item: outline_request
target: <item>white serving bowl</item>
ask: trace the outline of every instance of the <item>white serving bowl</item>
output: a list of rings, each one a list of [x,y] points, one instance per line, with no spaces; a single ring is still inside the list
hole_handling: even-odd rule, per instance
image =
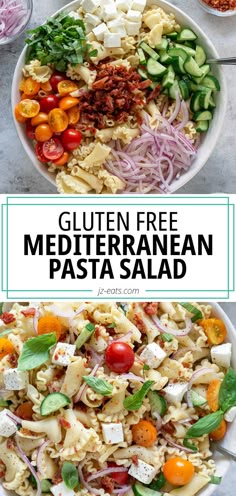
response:
[[[220,319],[224,321],[227,331],[228,341],[232,343],[232,366],[236,371],[236,334],[235,329],[233,324],[218,303],[214,303],[210,302],[209,304],[213,307],[213,316]],[[229,469],[231,464],[231,460],[228,456],[220,454],[218,451],[213,454],[213,459],[215,460],[217,472],[217,476],[225,476]],[[236,452],[235,440],[236,438],[236,420],[232,424],[228,423],[227,433],[221,445],[225,447],[234,452]],[[198,493],[198,496],[211,496],[214,492],[217,486],[211,484],[204,489]],[[11,492],[7,491],[0,485],[1,490],[0,495],[3,496],[13,496],[16,494]]]
[[[173,181],[170,187],[171,194],[176,191],[187,183],[201,170],[213,151],[219,137],[223,123],[226,110],[227,97],[227,93],[225,81],[221,68],[217,66],[213,68],[214,74],[219,80],[221,85],[221,91],[217,93],[216,100],[217,106],[214,113],[214,117],[211,123],[208,131],[203,138],[196,157],[190,169],[178,179]],[[14,114],[14,108],[19,100],[19,86],[22,76],[21,70],[24,65],[26,51],[26,47],[22,52],[20,56],[14,73],[12,85],[12,101],[13,115],[18,135],[25,150],[30,159],[38,171],[50,182],[55,185],[55,174],[48,172],[47,167],[38,160],[36,156],[31,142],[27,137],[25,131],[24,126],[16,121]],[[175,6],[163,0],[147,0],[148,5],[156,5],[163,8],[166,12],[175,14],[177,22],[184,27],[188,27],[194,31],[198,36],[199,41],[205,49],[209,58],[218,58],[219,56],[213,45],[207,36],[199,26],[186,14]],[[54,16],[63,11],[68,12],[77,8],[80,4],[82,0],[75,0],[55,13]]]

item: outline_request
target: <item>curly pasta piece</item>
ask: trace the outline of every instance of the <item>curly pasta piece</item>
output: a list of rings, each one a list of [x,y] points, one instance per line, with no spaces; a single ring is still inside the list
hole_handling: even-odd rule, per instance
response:
[[[131,462],[131,457],[136,456],[145,462],[154,466],[156,470],[156,474],[160,470],[164,463],[165,457],[164,459],[165,448],[161,446],[162,447],[152,447],[148,449],[143,447],[133,445],[127,448],[123,448],[116,451],[113,456],[116,461],[117,462],[125,459],[129,461],[129,465]]]
[[[67,174],[63,171],[57,174],[56,179],[56,185],[59,193],[64,194],[71,194],[76,193],[81,194],[85,194],[91,191],[91,186],[80,179]]]
[[[38,60],[31,60],[29,64],[25,65],[22,70],[24,76],[27,77],[31,76],[33,80],[34,80],[40,83],[46,83],[50,79],[53,72],[51,68],[47,65],[42,66],[40,61]]]
[[[114,194],[118,192],[116,191],[122,190],[124,189],[125,183],[119,178],[109,173],[107,170],[103,169],[104,170],[99,170],[98,174],[98,178],[102,180],[107,193],[111,193]]]
[[[75,79],[81,80],[81,79],[88,85],[88,89],[91,89],[94,82],[96,80],[97,72],[96,70],[91,70],[87,67],[83,65],[75,64],[77,65],[72,66],[69,64],[67,71],[67,76],[74,80]]]
[[[54,443],[58,443],[60,442],[62,437],[61,430],[56,417],[48,417],[47,419],[38,421],[32,421],[24,420],[22,421],[22,425],[23,429],[27,429],[31,431],[31,432],[40,433],[46,433],[49,439],[50,440]]]
[[[80,387],[82,382],[82,379],[83,375],[86,375],[85,360],[80,357],[76,357],[76,359],[68,365],[63,383],[60,392],[67,395],[70,398],[76,394]]]
[[[140,331],[146,334],[148,339],[148,343],[151,343],[160,333],[159,331],[149,316],[145,313],[143,308],[140,304],[136,303],[132,303],[129,307],[128,311],[127,312],[127,318],[131,320],[137,327]]]
[[[40,411],[40,407],[43,400],[44,400],[44,396],[33,386],[30,383],[27,388],[27,394],[28,398],[32,401],[33,405],[33,411],[38,415],[41,417]]]
[[[72,176],[78,177],[84,181],[89,185],[91,190],[95,190],[96,193],[101,193],[103,187],[103,183],[99,180],[100,179],[93,174],[92,174],[84,170],[80,167],[78,166],[74,166],[71,172]]]
[[[100,415],[102,415],[102,419],[104,419],[104,417],[116,414],[120,412],[124,414],[124,410],[123,403],[125,398],[126,390],[128,386],[128,382],[126,381],[117,386],[117,390],[119,386],[119,388],[118,392],[112,396],[111,400],[108,401],[103,408],[101,414],[98,414],[98,418],[100,418]]]
[[[43,392],[47,391],[48,387],[47,388],[48,383],[52,381],[54,377],[54,369],[51,365],[50,367],[46,369],[44,368],[40,370],[36,373],[36,377],[35,382],[37,389],[39,392]]]
[[[172,490],[169,494],[172,496],[195,496],[204,486],[208,484],[209,480],[210,480],[208,476],[203,475],[196,473],[195,473],[191,481],[187,484],[181,488],[176,489]]]
[[[64,416],[66,421],[70,423],[70,428],[66,430],[66,435],[64,440],[63,447],[60,451],[60,458],[68,460],[83,460],[87,452],[96,452],[100,449],[101,441],[99,437],[93,428],[88,429],[84,427],[82,423],[77,419],[75,414],[72,409],[67,409]]]
[[[177,379],[175,378],[183,379],[187,381],[191,379],[192,373],[191,371],[187,369],[179,362],[175,360],[169,359],[171,358],[166,358],[162,363],[158,369],[159,373],[163,376],[167,377],[170,379]]]
[[[0,459],[4,464],[6,468],[5,477],[4,475],[5,481],[3,485],[6,489],[14,491],[20,486],[25,478],[28,477],[28,473],[27,466],[22,462],[20,458],[14,450],[8,447],[6,440],[5,442],[0,445]]]

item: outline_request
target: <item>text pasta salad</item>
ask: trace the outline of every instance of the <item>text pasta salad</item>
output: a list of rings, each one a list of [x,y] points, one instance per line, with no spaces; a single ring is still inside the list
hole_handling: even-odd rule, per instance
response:
[[[23,305],[15,303],[11,309],[0,314],[0,381],[0,474],[3,487],[21,496],[39,496],[43,493],[56,496],[94,495],[103,496],[115,495],[140,496],[194,496],[209,483],[219,484],[221,479],[216,473],[209,440],[218,441],[224,437],[228,422],[232,422],[236,414],[236,373],[230,368],[231,356],[231,344],[227,342],[227,332],[224,322],[212,316],[212,308],[209,304],[187,303],[86,303],[47,303]]]

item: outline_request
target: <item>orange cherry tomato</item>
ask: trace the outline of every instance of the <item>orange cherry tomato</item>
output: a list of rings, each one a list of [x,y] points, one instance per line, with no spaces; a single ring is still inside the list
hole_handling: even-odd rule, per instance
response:
[[[60,96],[64,96],[67,95],[72,92],[78,89],[78,87],[76,83],[72,81],[68,80],[63,80],[58,83],[57,88],[60,95]]]
[[[168,460],[165,464],[163,468],[163,472],[166,479],[169,483],[175,486],[183,486],[189,483],[193,477],[194,473],[194,467],[192,463],[187,460],[185,460],[180,457],[175,457]]]
[[[58,132],[62,132],[67,129],[69,122],[68,116],[67,116],[66,112],[61,109],[55,108],[49,112],[48,118],[48,122],[50,127],[52,131],[56,133]]]
[[[58,166],[63,166],[68,162],[69,158],[69,154],[68,152],[64,152],[62,156],[58,159],[53,161],[53,165],[54,164]]]
[[[8,338],[3,337],[1,338],[0,339],[0,359],[1,359],[7,355],[12,353],[15,351],[14,348],[13,344],[11,342]]]
[[[53,133],[48,124],[44,123],[37,126],[35,130],[35,137],[37,141],[44,142],[50,139],[53,135]]]
[[[25,79],[22,79],[19,86],[19,90],[22,92],[24,92],[24,89]]]
[[[15,410],[14,414],[20,418],[24,420],[32,420],[33,412],[33,404],[31,401],[27,401],[18,406],[19,407]]]
[[[219,405],[218,400],[220,387],[221,385],[221,381],[216,379],[210,382],[207,391],[207,401],[209,406],[213,412],[215,412],[219,409]]]
[[[26,122],[27,119],[20,114],[18,107],[18,106],[17,104],[14,110],[14,114],[17,121],[22,123]]]
[[[48,121],[48,114],[47,114],[43,112],[39,112],[39,114],[31,119],[31,122],[32,126],[38,126],[40,124],[47,123]]]
[[[24,83],[24,93],[28,96],[33,96],[37,95],[40,89],[40,83],[39,83],[31,78],[33,77],[30,77],[26,79]]]
[[[68,110],[67,113],[69,121],[69,125],[76,125],[80,118],[80,110],[78,106],[76,105]]]
[[[227,333],[227,331],[224,323],[222,320],[214,318],[210,318],[208,319],[204,319],[199,322],[208,338],[208,343],[211,345],[217,345],[221,344],[225,340]]]
[[[32,100],[37,100],[38,96],[37,98],[37,95],[27,95],[24,93],[22,93],[21,98],[21,100],[31,99]]]
[[[157,438],[157,430],[153,424],[150,421],[146,420],[140,420],[138,423],[132,426],[132,431],[133,441],[137,444],[144,447],[148,447],[152,446],[155,442]]]
[[[211,432],[209,436],[210,436],[210,439],[214,441],[218,441],[222,439],[225,435],[226,434],[227,426],[226,422],[223,418],[218,428]]]
[[[23,117],[30,118],[34,117],[39,113],[40,107],[38,101],[29,99],[25,99],[18,103],[18,110],[21,116],[22,115]]]
[[[63,331],[61,322],[60,321],[57,317],[48,315],[40,318],[39,317],[38,324],[38,335],[46,334],[55,332],[57,336],[58,341]]]
[[[74,97],[68,96],[66,96],[61,99],[59,103],[59,107],[63,110],[67,110],[72,108],[78,104],[79,103],[79,99]]]
[[[46,81],[48,82],[42,83],[40,85],[41,89],[47,93],[53,92],[52,91],[52,87],[50,83],[50,81]]]

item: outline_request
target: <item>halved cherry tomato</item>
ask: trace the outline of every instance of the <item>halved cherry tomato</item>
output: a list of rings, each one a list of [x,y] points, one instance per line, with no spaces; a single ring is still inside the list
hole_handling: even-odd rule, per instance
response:
[[[51,110],[48,117],[48,121],[49,125],[53,132],[62,132],[66,130],[68,126],[69,122],[69,120],[67,114],[62,110],[58,108]]]
[[[37,100],[38,98],[38,96],[36,95],[27,95],[24,93],[23,92],[20,99],[23,100],[29,100],[27,99],[33,100]]]
[[[50,140],[50,139],[53,135],[53,133],[48,124],[44,123],[37,126],[35,130],[35,137],[37,141],[44,142]]]
[[[62,135],[62,142],[66,150],[72,151],[78,147],[82,139],[82,135],[79,130],[73,129],[67,129]]]
[[[79,103],[79,99],[74,97],[68,96],[66,96],[61,99],[59,103],[59,108],[61,108],[63,110],[67,110],[75,106]]]
[[[133,365],[135,357],[134,351],[132,349],[127,343],[117,341],[110,344],[107,348],[105,357],[106,363],[109,369],[116,373],[123,373],[128,372]]]
[[[25,78],[23,78],[20,83],[19,85],[19,89],[21,92],[25,92],[24,91]]]
[[[163,468],[163,472],[166,479],[169,483],[175,486],[183,486],[189,483],[193,477],[194,473],[194,467],[192,463],[180,457],[175,457],[168,460],[165,464]]]
[[[60,96],[64,96],[67,95],[72,92],[78,89],[78,87],[76,83],[72,81],[68,80],[63,80],[58,83],[57,88],[60,95]]]
[[[23,90],[26,95],[31,96],[33,95],[37,95],[40,89],[40,83],[39,83],[31,78],[33,77],[29,77],[25,80],[24,85],[24,90]]]
[[[220,440],[224,437],[226,433],[227,427],[226,421],[223,418],[218,428],[211,432],[209,436],[211,440],[215,441],[219,441]]]
[[[5,337],[1,337],[3,338],[0,338],[0,359],[1,359],[7,355],[13,353],[15,350],[13,345],[9,339]]]
[[[38,126],[40,124],[47,123],[48,121],[48,114],[47,114],[43,112],[39,112],[39,114],[37,116],[32,118],[31,121],[32,126]]]
[[[118,484],[121,485],[125,485],[127,482],[129,477],[128,470],[127,468],[127,472],[112,472],[108,475]],[[117,466],[116,463],[112,462],[108,462],[108,466],[109,468],[111,467],[118,468],[118,464]]]
[[[14,114],[17,121],[22,123],[26,122],[27,119],[20,114],[18,107],[18,106],[17,104],[14,110]]]
[[[210,381],[207,391],[207,401],[209,406],[213,412],[215,412],[219,409],[219,405],[218,400],[220,387],[221,385],[221,381],[217,379]]]
[[[45,157],[49,160],[56,160],[60,158],[63,154],[64,153],[64,149],[60,140],[59,139],[54,137],[49,140],[44,142],[43,145],[43,153]]]
[[[48,163],[49,161],[45,156],[43,152],[43,143],[38,142],[36,145],[35,150],[36,155],[39,161],[41,161],[43,163]]]
[[[49,113],[52,110],[59,107],[59,99],[56,95],[50,94],[52,95],[48,95],[40,99],[40,108],[41,112]]]
[[[26,133],[28,137],[32,140],[36,139],[35,138],[35,130],[30,121],[28,121],[26,125]]]
[[[58,91],[58,83],[65,80],[66,75],[62,73],[58,72],[57,72],[53,74],[50,79],[50,83],[54,92],[57,93]]]
[[[211,345],[217,345],[221,344],[225,340],[227,333],[227,331],[224,323],[222,320],[214,318],[208,318],[210,319],[205,319],[200,321],[199,324],[203,327],[204,331],[208,338],[208,343]]]
[[[38,101],[29,99],[26,99],[19,102],[18,106],[18,110],[20,114],[24,117],[29,118],[31,118],[35,116],[39,113],[40,107]]]
[[[50,81],[46,81],[48,82],[42,83],[40,85],[41,88],[44,92],[49,93],[52,91],[52,85],[51,87]]]
[[[58,166],[62,166],[66,164],[67,163],[69,158],[69,154],[68,152],[64,152],[63,154],[58,160],[54,160],[53,163]]]
[[[68,110],[67,113],[69,120],[69,125],[76,125],[80,118],[80,110],[78,106],[76,105]]]
[[[138,423],[132,426],[132,434],[134,443],[144,447],[148,447],[152,446],[155,442],[157,438],[157,430],[153,424],[150,421],[146,420],[140,420]]]
[[[19,407],[15,410],[14,414],[20,418],[24,420],[32,420],[33,412],[33,404],[31,401],[27,401],[18,406]]]
[[[38,324],[38,335],[46,334],[50,333],[55,332],[57,336],[57,339],[59,339],[63,331],[61,322],[60,321],[57,317],[49,315],[48,315],[40,318],[39,317]]]

